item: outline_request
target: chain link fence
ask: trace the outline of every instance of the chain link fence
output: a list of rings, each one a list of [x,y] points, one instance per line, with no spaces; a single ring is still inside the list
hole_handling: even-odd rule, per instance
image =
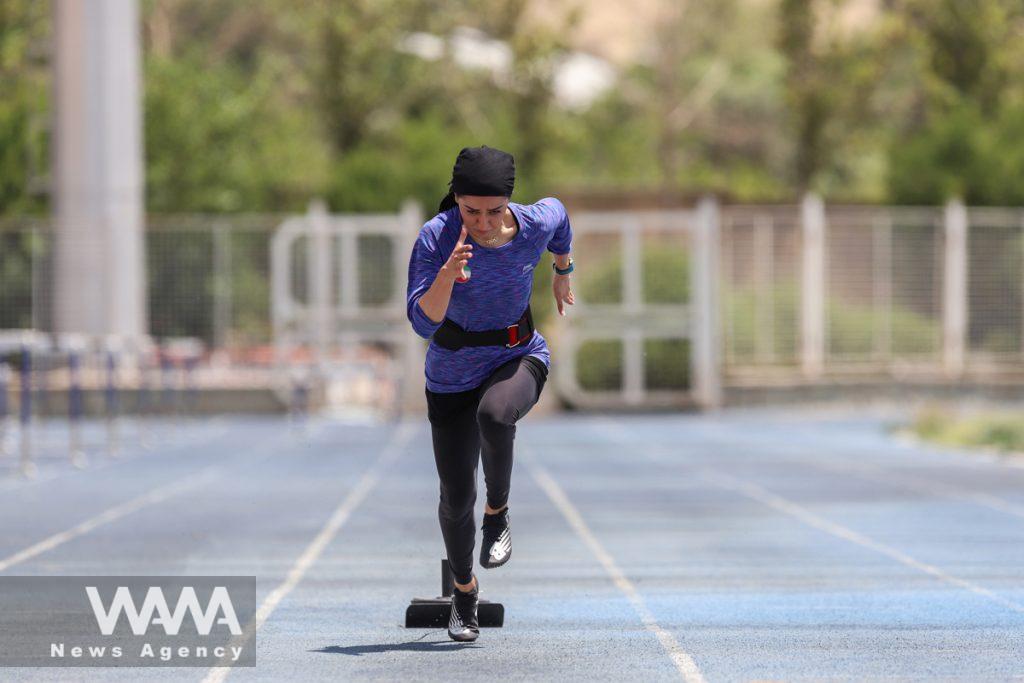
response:
[[[227,353],[233,361],[267,358],[272,341],[270,302],[270,238],[284,217],[269,215],[253,216],[159,216],[149,218],[146,242],[150,334],[156,338],[189,337],[201,340],[206,347]]]
[[[945,336],[951,334],[945,316],[960,298],[967,313],[963,367],[969,372],[1024,370],[1024,340],[1022,336],[1024,211],[1012,207],[968,210],[965,263],[967,275],[964,291],[947,291],[946,272],[948,260],[960,258],[949,250],[945,212],[939,208],[836,206],[826,208],[822,227],[824,276],[819,283],[824,300],[824,375],[869,374],[930,374],[942,377]],[[806,233],[798,207],[741,207],[724,208],[722,226],[722,281],[723,363],[726,377],[796,376],[804,364],[808,334],[802,306],[815,284],[805,278]]]
[[[1022,334],[1022,297],[1024,258],[1024,211],[988,209],[973,209],[968,212],[969,226],[967,246],[968,256],[968,325],[967,340],[968,356],[974,365],[993,365],[1020,364],[1024,359],[1024,338]]]
[[[796,207],[732,206],[722,210],[720,275],[721,283],[722,359],[727,373],[756,369],[789,372],[799,364],[800,265],[801,243],[799,213]]]
[[[1024,366],[1024,210],[1013,208],[968,209],[961,254],[950,237],[950,212],[939,207],[828,206],[821,211],[820,251],[814,251],[806,215],[799,206],[723,206],[718,220],[718,316],[721,334],[719,353],[724,384],[790,381],[853,375],[899,378],[905,376],[957,377],[960,372],[1007,376]],[[274,366],[275,333],[272,306],[272,237],[288,217],[279,215],[149,216],[146,237],[149,330],[157,344],[187,338],[200,345],[199,381],[221,372],[223,382],[266,383]],[[613,306],[656,317],[676,315],[690,299],[692,247],[688,233],[645,224],[639,212],[635,229],[640,238],[627,245],[620,230],[589,230],[580,222],[573,251],[580,266],[574,279],[580,309]],[[52,330],[53,230],[48,219],[28,218],[0,221],[0,330]],[[352,238],[330,236],[325,299],[337,312],[331,334],[344,343],[346,312],[387,304],[403,286],[395,258],[406,259],[408,237],[357,231]],[[645,391],[686,389],[690,382],[689,345],[686,336],[643,339],[639,353],[626,353],[623,339],[591,337],[580,343],[577,381],[584,391],[622,391],[629,376]],[[287,254],[291,296],[301,309],[312,301],[310,269],[314,252],[307,236],[299,236]],[[551,322],[549,274],[539,268],[535,311],[557,354],[558,330]],[[946,272],[959,258],[963,263],[962,286]],[[624,263],[642,263],[640,277],[632,278]],[[820,282],[807,276],[817,257],[820,263]],[[808,315],[808,303],[818,302],[820,321]],[[342,267],[349,250],[360,268]],[[819,345],[821,364],[808,363]],[[960,330],[953,309],[959,309],[964,319]],[[949,339],[962,337],[962,353]],[[399,354],[384,344],[381,353]]]
[[[267,353],[273,341],[270,312],[270,238],[284,217],[271,215],[251,216],[150,216],[146,237],[147,298],[150,333],[156,339],[189,337],[200,341],[207,349],[222,351],[238,358]],[[52,330],[52,272],[54,241],[50,223],[40,219],[23,219],[0,222],[0,330],[27,329],[45,332]]]

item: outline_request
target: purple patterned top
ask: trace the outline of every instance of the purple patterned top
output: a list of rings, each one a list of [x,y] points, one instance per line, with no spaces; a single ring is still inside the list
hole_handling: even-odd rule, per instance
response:
[[[473,244],[473,257],[468,264],[472,274],[467,282],[455,282],[446,317],[467,330],[474,331],[498,329],[515,324],[525,311],[532,293],[533,271],[545,249],[555,254],[565,254],[571,251],[572,232],[565,207],[556,198],[545,198],[532,205],[508,203],[520,229],[509,243],[494,248],[483,247],[467,235],[467,243]],[[427,350],[425,368],[426,386],[431,392],[452,393],[476,388],[498,367],[514,358],[529,355],[534,356],[550,367],[550,357],[545,338],[536,330],[528,342],[512,349],[501,346],[466,347],[455,352],[441,347],[432,341]],[[417,335],[429,339],[440,326],[428,318],[418,304],[420,297],[428,290],[457,243],[462,227],[461,214],[457,206],[429,220],[420,231],[410,257],[407,296],[407,314]]]

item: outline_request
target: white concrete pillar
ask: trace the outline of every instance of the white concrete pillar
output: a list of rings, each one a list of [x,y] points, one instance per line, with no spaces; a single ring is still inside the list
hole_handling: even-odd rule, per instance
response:
[[[135,0],[55,0],[53,4],[55,60],[54,92],[53,201],[56,221],[54,331],[140,338],[147,330],[144,242],[144,215],[140,48],[138,7]]]
[[[802,249],[801,306],[801,350],[803,375],[807,378],[816,379],[823,375],[825,354],[825,211],[823,201],[817,195],[807,194],[803,199],[801,205]]]
[[[299,219],[289,219],[271,236],[270,255],[271,298],[271,316],[273,331],[275,362],[279,365],[285,362],[287,354],[294,342],[294,332],[291,325],[295,304],[291,288],[290,251],[297,234],[305,228],[299,225]]]
[[[954,200],[947,203],[944,215],[945,245],[945,259],[943,297],[943,366],[946,377],[957,378],[962,375],[965,367],[965,354],[968,312],[967,281],[967,242],[968,220],[967,211],[962,201]]]
[[[426,408],[424,389],[425,385],[424,368],[427,342],[418,336],[412,329],[410,324],[406,323],[403,327],[405,340],[402,360],[401,393],[401,404],[404,411],[411,412],[423,412]],[[400,215],[404,237],[394,242],[394,280],[395,302],[401,313],[400,321],[405,319],[405,298],[408,282],[408,265],[412,249],[424,222],[421,207],[415,202],[410,200],[403,204]]]
[[[755,319],[754,342],[756,363],[769,364],[775,360],[775,324],[774,247],[774,224],[771,214],[758,215],[754,220],[753,233],[753,278],[755,285]]]
[[[894,290],[893,285],[893,228],[891,215],[877,217],[873,222],[872,271],[873,303],[875,314],[875,326],[873,332],[873,355],[875,359],[890,363],[895,359],[892,341],[892,315]]]
[[[332,311],[337,310],[341,322],[336,333],[332,328],[332,333],[336,334],[337,342],[345,358],[355,362],[360,338],[349,329],[348,321],[352,320],[359,314],[359,271],[360,267],[358,222],[344,218],[336,221],[334,227],[337,234],[336,249],[338,267],[337,278],[338,295],[337,307],[332,306]]]
[[[631,319],[637,320],[643,312],[643,282],[642,233],[640,223],[635,220],[628,220],[621,229],[622,289],[623,312]],[[644,362],[644,337],[639,329],[629,328],[624,330],[621,337],[623,360],[623,381],[622,388],[624,401],[630,405],[637,405],[642,402],[645,391]]]
[[[720,348],[719,257],[720,213],[716,199],[708,197],[701,200],[696,207],[693,240],[691,275],[691,312],[693,323],[691,338],[691,372],[694,397],[698,405],[705,409],[714,408],[722,404]]]
[[[214,339],[214,347],[219,350],[225,349],[231,342],[229,335],[231,326],[232,310],[233,288],[231,248],[232,236],[229,224],[219,221],[211,228],[213,248],[214,280],[213,296],[214,304],[213,317]]]
[[[307,217],[309,228],[307,243],[308,320],[310,327],[308,337],[313,343],[316,349],[318,362],[322,363],[327,360],[333,339],[333,322],[331,294],[332,286],[331,270],[332,252],[330,248],[329,216],[326,205],[322,200],[314,200],[309,206]]]

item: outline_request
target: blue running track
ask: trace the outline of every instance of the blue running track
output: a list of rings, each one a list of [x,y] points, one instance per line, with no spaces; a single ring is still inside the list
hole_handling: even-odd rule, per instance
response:
[[[105,453],[103,424],[85,426],[90,466],[77,470],[63,457],[63,425],[48,422],[37,430],[38,476],[29,482],[15,476],[16,455],[8,454],[0,484],[0,570],[5,575],[253,575],[267,595],[255,669],[0,669],[2,680],[134,681],[571,680],[657,681],[830,680],[1003,680],[1024,677],[1024,468],[1010,460],[914,444],[891,435],[885,417],[866,412],[739,410],[708,416],[530,416],[519,425],[511,505],[514,557],[504,568],[478,571],[483,597],[506,604],[506,628],[485,630],[471,646],[449,642],[443,630],[405,630],[401,623],[409,598],[437,595],[442,549],[436,515],[437,484],[426,418],[399,423],[314,420],[296,430],[283,420],[220,418],[206,421],[122,425],[119,457]]]

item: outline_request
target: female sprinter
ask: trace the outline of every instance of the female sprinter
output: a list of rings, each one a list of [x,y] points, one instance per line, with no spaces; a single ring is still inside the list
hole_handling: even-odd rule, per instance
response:
[[[511,555],[508,503],[516,424],[537,402],[546,380],[550,358],[544,338],[535,330],[529,306],[534,270],[546,248],[554,254],[553,292],[559,314],[564,315],[564,305],[575,303],[570,286],[572,233],[565,208],[556,198],[546,198],[530,206],[510,202],[516,174],[512,155],[486,146],[462,149],[455,163],[449,190],[436,215],[420,231],[410,259],[407,298],[407,314],[418,335],[431,339],[425,362],[426,396],[436,465],[440,480],[439,521],[456,587],[448,634],[455,641],[474,641],[479,635],[477,612],[479,589],[473,570],[477,465],[482,456],[486,487],[480,566],[490,569],[505,564]]]

